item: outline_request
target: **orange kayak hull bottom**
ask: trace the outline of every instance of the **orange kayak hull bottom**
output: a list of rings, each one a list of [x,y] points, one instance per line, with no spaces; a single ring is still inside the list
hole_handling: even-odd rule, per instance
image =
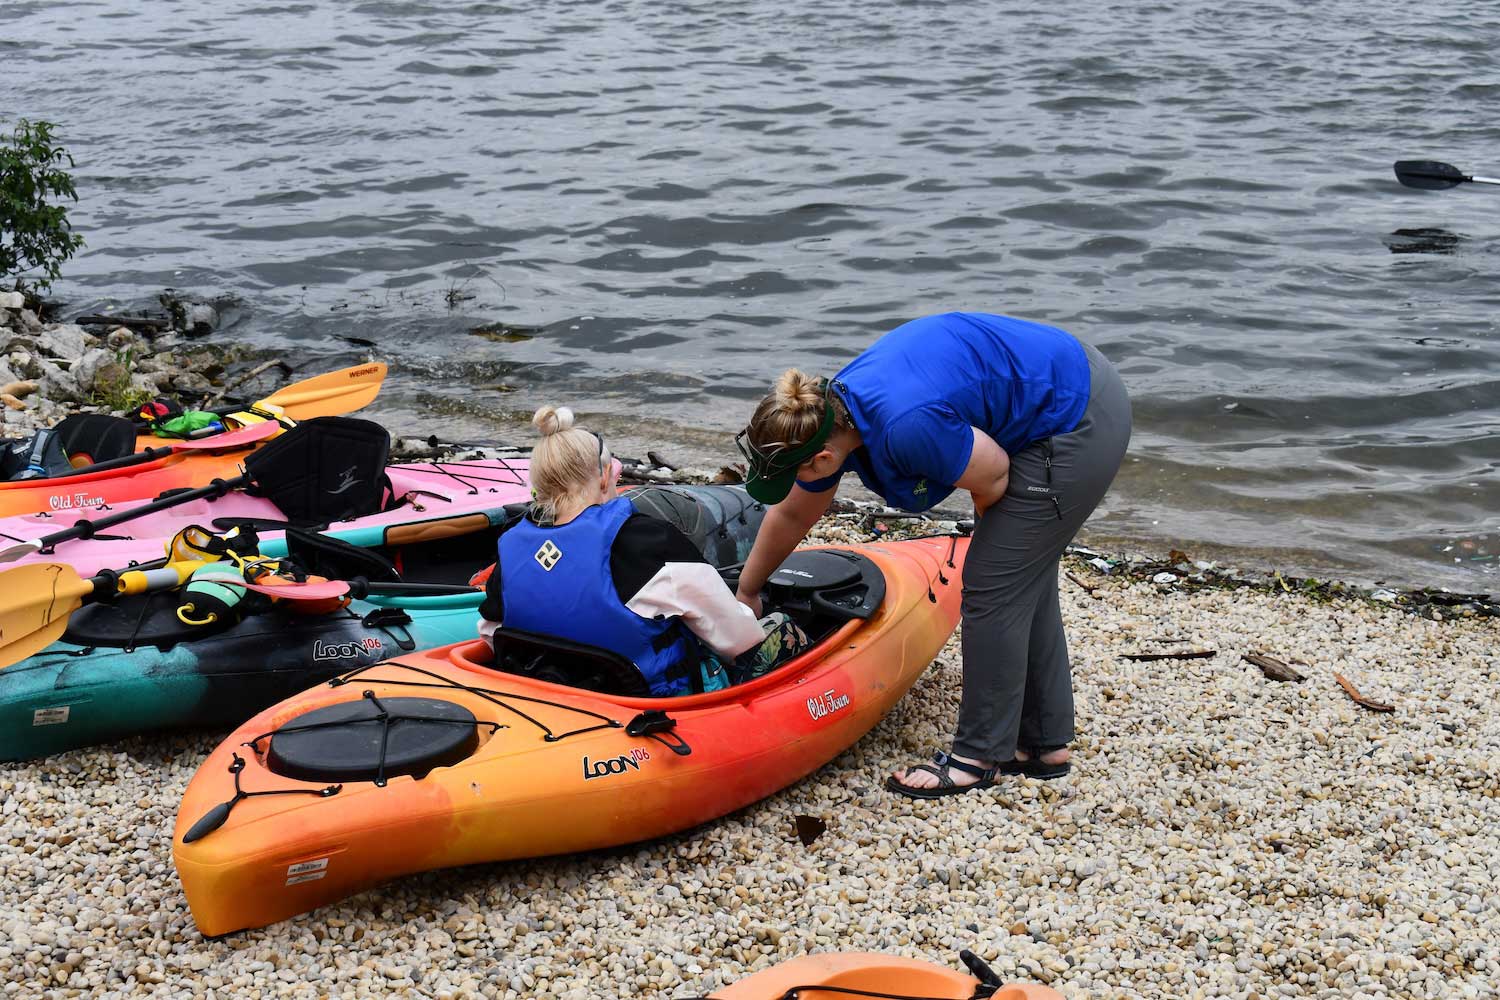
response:
[[[838,1000],[840,989],[925,1000],[972,1000],[979,982],[967,973],[927,962],[874,953],[834,953],[802,956],[753,975],[713,994],[708,1000],[781,1000],[789,996]],[[1005,984],[990,995],[993,1000],[1062,1000],[1061,994],[1043,985]]]

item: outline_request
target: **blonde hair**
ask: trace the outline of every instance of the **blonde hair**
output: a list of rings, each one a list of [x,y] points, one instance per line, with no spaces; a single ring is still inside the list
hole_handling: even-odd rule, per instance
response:
[[[772,389],[757,406],[748,425],[750,442],[760,451],[795,448],[804,444],[814,436],[822,424],[829,398],[825,394],[824,381],[795,369],[789,369],[780,376]],[[852,426],[847,410],[838,397],[832,396],[836,428],[847,428]]]
[[[534,511],[537,520],[542,523],[555,522],[559,503],[571,498],[581,499],[588,494],[612,459],[599,436],[574,425],[574,413],[567,407],[544,406],[535,411],[532,422],[542,436],[531,453],[530,478]]]

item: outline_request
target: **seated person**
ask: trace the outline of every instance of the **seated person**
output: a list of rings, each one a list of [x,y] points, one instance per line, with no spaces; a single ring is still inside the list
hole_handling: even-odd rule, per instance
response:
[[[641,670],[654,697],[717,690],[761,675],[810,645],[805,634],[782,613],[758,621],[681,530],[663,520],[637,512],[628,498],[615,497],[616,467],[601,437],[575,426],[568,408],[542,407],[532,420],[543,436],[532,452],[530,470],[533,502],[527,514],[507,525],[499,539],[497,564],[487,583],[479,633],[493,644],[494,630],[503,626],[605,648],[629,658]]]

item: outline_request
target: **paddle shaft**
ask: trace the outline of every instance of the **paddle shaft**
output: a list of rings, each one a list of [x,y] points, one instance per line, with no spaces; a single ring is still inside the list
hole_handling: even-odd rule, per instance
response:
[[[41,550],[49,550],[59,542],[93,537],[99,530],[130,521],[148,514],[182,505],[199,499],[222,496],[231,491],[250,485],[253,478],[248,473],[228,480],[216,479],[208,485],[175,493],[141,506],[119,511],[99,518],[80,520],[69,528],[44,536],[33,543]],[[0,552],[0,562],[10,561],[24,554],[13,549]]]
[[[362,598],[368,595],[405,596],[447,596],[479,593],[478,589],[470,586],[449,584],[398,583],[371,583],[361,578],[355,578],[349,581],[351,595],[357,598]]]

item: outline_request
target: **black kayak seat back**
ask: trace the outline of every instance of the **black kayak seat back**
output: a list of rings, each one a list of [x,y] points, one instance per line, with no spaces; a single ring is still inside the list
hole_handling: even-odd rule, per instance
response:
[[[650,688],[643,673],[631,660],[616,652],[600,647],[502,626],[493,633],[494,669],[566,686],[626,697],[651,697]]]
[[[289,558],[307,572],[330,579],[345,580],[360,575],[371,582],[399,582],[401,578],[391,561],[377,551],[352,544],[339,538],[297,527],[286,528],[285,541]]]
[[[293,524],[318,525],[381,511],[389,485],[384,472],[389,459],[390,433],[376,422],[346,417],[319,417],[301,422],[293,431],[280,436],[246,456],[245,465],[255,484],[246,492],[271,499]]]
[[[107,414],[82,413],[66,416],[55,428],[59,439],[73,467],[115,460],[135,453],[137,436],[136,426],[129,420]]]

